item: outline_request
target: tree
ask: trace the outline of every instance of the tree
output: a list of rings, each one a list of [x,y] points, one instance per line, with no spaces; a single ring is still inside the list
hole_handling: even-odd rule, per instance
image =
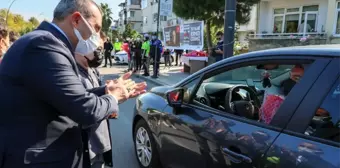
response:
[[[102,20],[102,31],[107,35],[110,30],[111,30],[111,26],[113,21],[113,19],[111,15],[113,14],[107,3],[101,3],[100,5],[102,9],[103,13]]]
[[[136,38],[139,34],[137,31],[132,29],[132,25],[133,24],[129,23],[125,26],[125,29],[122,35],[123,35],[123,38],[129,38],[127,37],[132,38]]]
[[[40,23],[37,18],[33,17],[32,16],[29,20],[30,24],[31,22],[33,26],[37,27]]]
[[[0,9],[0,24],[3,24],[7,26],[9,30],[14,32],[14,33],[22,35],[27,33],[35,29],[37,27],[36,23],[37,24],[34,20],[35,19],[29,19],[33,21],[26,21],[22,15],[18,14],[14,14],[10,12],[8,15],[8,20],[6,20],[7,10],[8,9]],[[39,25],[39,20],[38,23]]]
[[[212,25],[221,26],[224,22],[224,12],[225,0],[174,0],[173,5],[174,13],[179,17],[184,19],[188,19],[201,20],[205,22],[207,38],[207,45],[210,52],[212,46],[211,29]],[[236,11],[236,22],[239,24],[247,24],[250,20],[251,8],[261,0],[237,0]]]

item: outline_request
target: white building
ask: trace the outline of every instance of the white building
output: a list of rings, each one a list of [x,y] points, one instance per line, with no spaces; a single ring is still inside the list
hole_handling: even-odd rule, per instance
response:
[[[157,20],[158,4],[158,0],[141,0],[141,5],[143,21],[142,26],[142,32],[145,33],[156,32],[157,28]],[[238,31],[238,38],[240,42],[247,42],[249,38],[247,38],[250,33],[252,33],[256,32],[257,12],[257,8],[255,5],[252,10],[250,22],[248,24],[244,25],[240,25]],[[161,16],[160,19],[160,25],[159,29],[160,33],[162,31],[164,27],[177,25],[183,23],[189,22],[193,22],[195,20],[182,20],[182,19],[178,17],[173,13],[171,17]]]
[[[143,20],[141,8],[141,1],[139,0],[126,0],[126,1],[120,4],[119,7],[121,7],[121,10],[119,12],[118,27],[120,32],[122,32],[125,30],[125,26],[128,24],[131,24],[132,28],[133,29],[140,33],[142,33],[142,28]]]
[[[238,27],[237,33],[238,39],[239,42],[243,43],[248,42],[248,38],[249,34],[254,34],[255,31],[256,33],[257,25],[257,14],[258,10],[256,4],[252,9],[250,17],[250,20],[248,24],[241,25],[237,25]]]
[[[145,33],[156,32],[157,30],[158,9],[158,1],[156,0],[141,0],[142,18],[143,21],[142,26],[142,32]],[[165,16],[161,16],[160,19],[160,28],[159,30],[161,31],[163,27],[167,25],[167,20],[169,19]]]
[[[302,33],[299,29],[299,25],[310,30],[305,33],[326,33],[327,22],[328,4],[329,0],[288,0],[284,1],[276,0],[264,0],[260,2],[259,9],[259,25],[258,34],[287,34]],[[334,20],[332,21],[328,20],[328,22],[334,22]],[[302,27],[300,30],[303,30]],[[307,22],[303,21],[307,20]]]
[[[257,23],[258,27],[255,35],[249,38],[255,39],[254,44],[258,44],[265,45],[265,40],[269,43],[277,43],[273,48],[295,45],[320,44],[333,43],[339,43],[340,31],[340,2],[337,0],[285,0],[287,1],[279,0],[263,0],[258,4]],[[299,43],[300,37],[308,37],[309,41],[308,43]]]

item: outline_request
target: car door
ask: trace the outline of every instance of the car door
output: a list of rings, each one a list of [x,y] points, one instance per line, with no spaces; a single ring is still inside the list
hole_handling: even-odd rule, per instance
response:
[[[191,119],[190,109],[183,105],[179,112],[169,106],[165,108],[160,120],[161,131],[159,135],[160,147],[160,155],[162,162],[162,164],[166,167],[184,168],[189,167],[201,167],[204,163],[200,158],[199,150],[197,144],[193,131],[190,125],[187,125],[186,121]],[[184,101],[188,102],[189,97],[190,93],[199,82],[200,77],[196,77],[196,78],[188,82],[181,87],[185,89]],[[180,115],[182,114],[190,114],[188,115]]]
[[[311,89],[299,106],[284,132],[280,135],[267,153],[263,161],[266,168],[288,167],[309,168],[340,168],[340,136],[340,84],[339,71],[340,63],[339,59],[334,59],[328,66]]]
[[[278,112],[286,115],[281,114],[281,119],[272,124],[275,126],[268,125],[233,115],[201,104],[195,101],[189,101],[183,104],[180,109],[175,109],[169,106],[164,109],[163,124],[161,130],[161,155],[163,163],[168,167],[205,167],[209,168],[230,167],[262,167],[261,159],[274,141],[279,135],[283,127],[276,126],[285,126],[288,122],[293,113],[293,109],[299,104],[291,104],[283,103]],[[322,71],[323,67],[327,65],[328,60],[313,62],[302,79],[294,88],[301,92],[298,94],[293,92],[288,100],[298,102],[302,99],[319,75]],[[210,73],[216,73],[216,71],[226,71],[238,67],[268,61],[264,56],[259,60],[244,60],[220,66],[204,74],[204,76],[211,76]],[[195,88],[191,96],[191,100],[199,89],[204,77]],[[275,60],[275,56],[271,56],[270,61],[285,61],[285,57],[279,57]],[[289,61],[296,62],[304,58],[297,58],[294,61],[290,56]]]

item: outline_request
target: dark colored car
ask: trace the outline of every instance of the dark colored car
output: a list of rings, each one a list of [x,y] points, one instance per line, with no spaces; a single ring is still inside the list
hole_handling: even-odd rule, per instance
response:
[[[227,167],[240,168],[340,168],[340,162],[340,67],[340,45],[327,45],[277,49],[255,52],[229,58],[207,67],[192,75],[175,85],[156,87],[149,92],[137,98],[133,126],[133,135],[137,157],[141,167],[202,168],[223,168]]]

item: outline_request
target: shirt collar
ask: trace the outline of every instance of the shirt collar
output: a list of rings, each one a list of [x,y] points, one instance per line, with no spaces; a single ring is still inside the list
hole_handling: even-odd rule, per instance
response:
[[[70,43],[71,43],[69,40],[69,39],[63,30],[54,23],[52,21],[50,24],[56,28],[59,32],[63,34]]]

